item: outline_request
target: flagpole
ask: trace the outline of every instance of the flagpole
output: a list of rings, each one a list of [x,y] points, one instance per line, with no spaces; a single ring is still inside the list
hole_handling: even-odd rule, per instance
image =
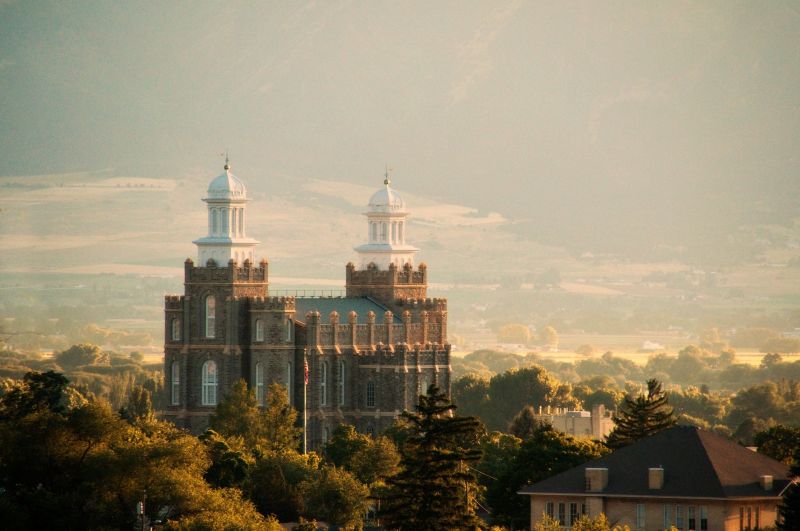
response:
[[[307,390],[309,370],[307,358],[307,349],[304,349],[303,353],[304,357],[304,371],[303,404],[303,416],[302,421],[303,433],[302,450],[303,454],[307,454]]]

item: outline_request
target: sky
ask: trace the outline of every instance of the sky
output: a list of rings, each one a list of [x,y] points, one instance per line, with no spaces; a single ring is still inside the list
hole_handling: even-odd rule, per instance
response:
[[[790,227],[800,212],[800,6],[793,2],[587,2],[448,2],[208,2],[33,2],[0,0],[0,177],[87,171],[165,179],[191,171],[216,175],[226,149],[244,181],[274,182],[286,175],[366,185],[380,182],[385,164],[392,166],[397,189],[494,213],[515,221],[508,229],[545,244],[647,258],[657,248],[703,249],[714,254],[745,225],[772,224]]]

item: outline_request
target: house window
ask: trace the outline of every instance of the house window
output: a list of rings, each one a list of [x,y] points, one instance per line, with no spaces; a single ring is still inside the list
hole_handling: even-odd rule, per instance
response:
[[[260,342],[264,342],[264,325],[263,320],[257,319],[255,322],[255,340]]]
[[[645,504],[636,504],[636,531],[645,531],[646,519]]]
[[[558,518],[559,524],[565,526],[566,524],[566,507],[565,503],[561,502],[558,505]]]
[[[338,379],[338,404],[342,407],[345,403],[345,364],[344,360],[339,362]]]
[[[257,400],[259,405],[262,406],[265,404],[265,393],[264,380],[263,365],[261,362],[257,362],[255,367],[256,393]]]
[[[578,504],[575,502],[570,502],[569,507],[570,511],[568,525],[571,526],[577,522],[579,516],[578,509]]]
[[[174,342],[180,340],[181,335],[180,332],[181,322],[179,318],[173,318],[171,322],[171,338]]]
[[[760,529],[760,507],[756,506],[754,510],[755,518],[754,525],[754,529]]]
[[[371,381],[366,383],[366,407],[375,407],[375,383]]]
[[[545,513],[550,519],[554,518],[555,514],[554,507],[554,503],[550,501],[547,501],[545,505]]]
[[[328,368],[327,362],[322,362],[320,365],[320,405],[327,405],[327,390]]]
[[[676,504],[675,509],[675,527],[680,531],[684,531],[684,507]]]
[[[205,338],[215,338],[215,299],[214,295],[208,295],[205,300]]]
[[[700,506],[699,510],[700,516],[700,531],[708,531],[708,513],[707,506]]]
[[[672,506],[664,503],[663,508],[663,525],[664,529],[669,529],[672,525]]]
[[[292,363],[288,361],[287,366],[286,385],[289,403],[292,406],[294,402],[293,391],[293,370]]]
[[[171,366],[171,405],[179,405],[180,376],[180,369],[179,362],[174,361]]]
[[[218,379],[216,362],[209,360],[204,363],[202,367],[202,405],[209,406],[214,406],[217,402],[217,387]]]
[[[688,506],[687,509],[688,531],[697,531],[696,523],[695,508],[694,506]]]

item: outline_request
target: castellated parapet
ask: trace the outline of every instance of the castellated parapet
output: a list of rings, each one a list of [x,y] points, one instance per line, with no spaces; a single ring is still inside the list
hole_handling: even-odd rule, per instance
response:
[[[403,299],[424,300],[427,295],[427,266],[422,262],[415,271],[409,263],[399,268],[394,264],[389,264],[388,269],[384,270],[379,269],[375,264],[370,264],[364,269],[358,271],[352,262],[346,265],[346,297],[371,297],[390,307],[394,307],[397,301]]]

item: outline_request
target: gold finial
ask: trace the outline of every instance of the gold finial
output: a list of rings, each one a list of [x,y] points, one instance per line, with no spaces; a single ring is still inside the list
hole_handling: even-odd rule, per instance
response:
[[[224,169],[227,170],[225,171],[230,170],[230,166],[229,161],[228,151],[226,149],[225,156],[225,162]]]
[[[384,183],[387,187],[388,186],[391,184],[391,180],[389,178],[389,174],[392,169],[388,167],[388,164],[386,164],[385,171],[385,178]]]

